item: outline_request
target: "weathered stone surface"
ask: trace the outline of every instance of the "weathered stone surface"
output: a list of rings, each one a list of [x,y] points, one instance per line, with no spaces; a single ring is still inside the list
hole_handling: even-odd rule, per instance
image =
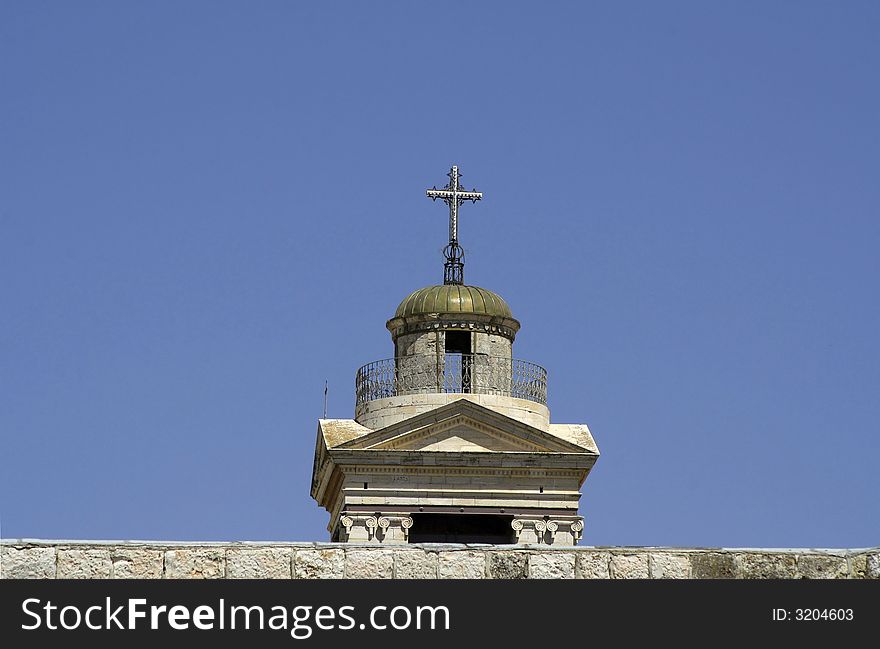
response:
[[[529,558],[529,577],[535,579],[572,579],[575,575],[575,554],[566,552],[533,553]]]
[[[797,574],[797,567],[796,556],[792,554],[764,553],[743,553],[735,555],[738,566],[737,577],[751,579],[766,579],[795,578]]]
[[[339,579],[344,577],[345,558],[343,549],[328,548],[326,549],[296,549],[294,556],[294,577],[298,579]]]
[[[157,579],[162,577],[163,565],[163,551],[155,549],[125,548],[111,548],[112,578],[119,579],[139,578],[144,579]]]
[[[610,573],[612,578],[617,579],[644,579],[649,577],[648,554],[612,554],[610,562]]]
[[[480,551],[440,551],[439,556],[439,568],[438,572],[439,578],[452,579],[481,579],[485,577],[485,554]]]
[[[848,568],[846,558],[826,555],[800,555],[797,560],[797,567],[799,575],[803,578],[814,579],[844,579],[848,577]]]
[[[853,555],[850,558],[851,571],[850,569],[850,578],[867,579],[880,579],[880,552],[872,551]]]
[[[849,578],[858,579],[862,579],[866,578],[867,560],[867,554],[859,554],[850,557],[849,561],[850,563]]]
[[[652,578],[673,579],[688,579],[690,570],[690,561],[686,555],[669,553],[653,553],[649,555],[650,574]]]
[[[866,556],[866,564],[865,577],[871,579],[880,579],[880,553],[871,553]]]
[[[576,577],[583,579],[606,579],[610,578],[610,574],[609,565],[611,556],[609,552],[603,551],[582,551],[577,553],[576,562]]]
[[[226,553],[226,577],[232,579],[289,579],[292,575],[291,563],[293,554],[291,548],[253,547],[244,547],[242,548],[230,548]]]
[[[489,556],[488,569],[488,577],[494,579],[523,579],[529,577],[529,557],[527,553],[523,552],[491,552]]]
[[[199,548],[184,547],[165,551],[165,577],[180,579],[218,579],[225,577],[225,550],[221,547]]]
[[[728,579],[736,577],[736,566],[733,555],[716,552],[698,552],[690,555],[691,573],[692,578],[699,579]]]
[[[446,545],[374,546],[302,543],[285,546],[262,544],[191,545],[179,544],[60,542],[54,545],[28,541],[1,541],[0,546],[0,574],[4,578],[267,578],[339,578],[398,579],[475,578],[515,579],[528,578],[738,578],[869,578],[880,579],[880,547],[863,550],[803,550],[632,548],[574,548],[562,550],[534,546]]]
[[[56,551],[54,547],[39,547],[17,548],[4,545],[0,550],[0,576],[5,579],[51,579],[56,577]]]
[[[394,554],[391,550],[355,549],[345,549],[345,577],[355,579],[389,579],[393,577],[394,561]]]
[[[110,578],[112,565],[109,549],[99,548],[101,549],[59,549],[57,555],[57,579],[95,579]]]
[[[438,556],[436,552],[429,552],[419,549],[401,550],[394,552],[395,568],[394,577],[400,579],[435,579],[438,575]]]

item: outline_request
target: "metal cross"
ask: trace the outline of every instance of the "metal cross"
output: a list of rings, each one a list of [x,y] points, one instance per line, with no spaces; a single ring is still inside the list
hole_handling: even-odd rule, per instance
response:
[[[448,175],[450,180],[446,187],[441,189],[433,188],[426,191],[426,195],[434,201],[438,198],[442,199],[449,207],[450,214],[449,233],[450,244],[454,245],[458,244],[458,208],[465,201],[469,200],[475,202],[482,199],[482,192],[478,192],[474,189],[465,192],[459,185],[460,176],[457,165],[453,165]]]

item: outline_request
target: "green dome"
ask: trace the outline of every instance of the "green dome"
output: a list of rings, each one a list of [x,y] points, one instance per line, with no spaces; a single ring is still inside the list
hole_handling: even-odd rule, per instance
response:
[[[401,302],[396,311],[395,317],[403,317],[430,313],[475,314],[508,318],[513,318],[510,308],[500,296],[493,292],[479,287],[462,285],[438,285],[423,288],[414,292]]]

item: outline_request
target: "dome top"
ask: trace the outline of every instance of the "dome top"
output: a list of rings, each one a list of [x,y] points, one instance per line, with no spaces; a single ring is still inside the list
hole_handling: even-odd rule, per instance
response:
[[[403,317],[430,313],[475,314],[513,319],[510,308],[500,296],[493,292],[479,287],[454,284],[445,284],[426,287],[415,291],[400,303],[394,317]]]

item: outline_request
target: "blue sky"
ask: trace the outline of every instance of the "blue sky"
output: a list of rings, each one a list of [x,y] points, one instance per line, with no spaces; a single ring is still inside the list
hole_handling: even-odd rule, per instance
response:
[[[327,515],[307,495],[324,381],[329,381],[329,417],[352,417],[356,367],[394,353],[384,323],[409,291],[441,281],[447,212],[423,196],[456,163],[485,200],[462,209],[461,240],[467,251],[466,280],[504,295],[522,325],[513,353],[549,368],[552,420],[589,423],[603,454],[584,487],[585,544],[858,547],[880,543],[880,373],[878,280],[880,237],[880,38],[880,4],[869,2],[466,3],[120,2],[6,2],[0,5],[0,514],[3,537],[211,540],[324,540]]]

